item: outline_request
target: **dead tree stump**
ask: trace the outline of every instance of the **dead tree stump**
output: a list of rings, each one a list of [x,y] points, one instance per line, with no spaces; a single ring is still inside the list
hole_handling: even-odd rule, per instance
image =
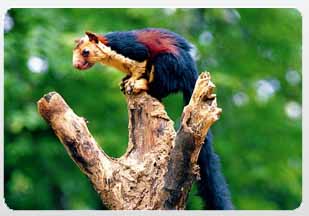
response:
[[[216,96],[213,92],[215,85],[211,82],[209,73],[205,72],[200,75],[196,85],[190,103],[185,107],[182,115],[181,126],[176,134],[173,124],[160,102],[145,92],[135,95],[126,95],[128,105],[129,125],[129,141],[127,151],[122,157],[115,159],[105,154],[88,130],[86,120],[82,117],[77,116],[58,93],[54,92],[48,93],[38,101],[38,109],[40,114],[50,125],[72,159],[85,175],[89,178],[105,205],[111,209],[124,209],[128,210],[137,209],[184,209],[189,191],[193,182],[199,175],[199,171],[197,163],[198,156],[208,130],[221,113],[221,109],[217,107]]]

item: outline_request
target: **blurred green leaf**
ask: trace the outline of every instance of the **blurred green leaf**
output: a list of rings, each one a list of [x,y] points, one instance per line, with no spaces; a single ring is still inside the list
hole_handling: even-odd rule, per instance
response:
[[[302,121],[300,112],[302,103],[302,85],[301,80],[302,20],[300,13],[294,9],[138,9],[131,9],[10,9],[7,14],[11,19],[11,25],[5,26],[4,61],[5,70],[4,84],[5,200],[9,207],[15,209],[105,209],[89,181],[79,170],[44,120],[39,117],[36,108],[36,101],[49,91],[58,91],[78,115],[86,117],[89,122],[89,129],[103,149],[111,156],[118,157],[124,153],[127,146],[128,136],[127,128],[128,124],[126,103],[118,85],[123,75],[116,70],[98,65],[86,71],[78,71],[72,67],[72,50],[74,46],[74,39],[81,37],[87,30],[102,33],[148,27],[166,28],[185,36],[196,48],[196,55],[199,71],[210,71],[216,86],[218,104],[223,110],[221,118],[212,128],[214,135],[214,148],[221,158],[222,168],[230,188],[236,209],[295,209],[302,201]],[[163,99],[168,114],[175,122],[177,129],[183,106],[181,93]],[[187,209],[201,209],[203,206],[194,184],[189,197]],[[30,64],[34,57],[45,64],[44,70],[34,70]]]

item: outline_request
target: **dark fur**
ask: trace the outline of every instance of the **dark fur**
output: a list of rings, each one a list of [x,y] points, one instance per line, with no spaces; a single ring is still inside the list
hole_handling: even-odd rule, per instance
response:
[[[183,93],[185,104],[188,104],[192,94],[194,86],[198,76],[196,65],[189,52],[191,47],[185,39],[178,34],[162,29],[144,29],[140,30],[125,32],[114,32],[104,35],[107,41],[107,46],[121,54],[137,61],[143,61],[147,59],[149,64],[154,66],[154,79],[149,86],[149,94],[160,100],[170,94],[179,91]],[[208,209],[233,209],[229,191],[223,175],[222,176],[219,158],[213,150],[211,133],[209,130],[200,154],[198,162],[201,170],[201,180],[199,183],[199,191],[205,202]],[[154,52],[149,44],[138,41],[139,36],[146,31],[156,31],[156,35],[160,30],[160,37],[167,39],[169,46],[174,46],[176,50],[161,52]]]

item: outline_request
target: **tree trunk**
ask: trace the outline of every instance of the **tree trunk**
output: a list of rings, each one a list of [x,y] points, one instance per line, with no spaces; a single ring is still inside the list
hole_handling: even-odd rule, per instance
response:
[[[215,86],[210,80],[210,73],[202,73],[198,80],[190,102],[184,109],[181,122],[181,126],[176,134],[173,124],[160,102],[145,92],[135,95],[126,95],[128,105],[129,123],[129,141],[127,151],[122,157],[115,159],[105,154],[88,130],[86,120],[82,117],[77,116],[58,93],[54,92],[49,93],[38,101],[38,109],[40,114],[51,126],[57,136],[63,144],[69,155],[85,175],[89,178],[105,205],[112,209],[184,209],[188,194],[193,182],[199,175],[199,169],[197,163],[198,156],[209,127],[217,120],[221,112],[216,103],[216,96],[212,93]]]

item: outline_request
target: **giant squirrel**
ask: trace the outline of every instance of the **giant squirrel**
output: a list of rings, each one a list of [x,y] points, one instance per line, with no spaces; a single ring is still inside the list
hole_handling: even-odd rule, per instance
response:
[[[95,63],[100,62],[100,52],[98,44],[103,44],[109,47],[117,53],[136,61],[140,62],[147,61],[145,73],[140,77],[134,77],[134,81],[135,85],[128,89],[128,84],[132,79],[129,74],[123,79],[122,89],[128,93],[136,93],[142,90],[146,90],[150,95],[160,100],[172,93],[182,92],[185,104],[189,103],[198,75],[196,64],[190,53],[192,46],[181,36],[173,32],[164,29],[151,28],[122,32],[113,32],[102,35],[86,32],[86,36],[76,41],[76,46],[73,51],[73,66],[81,71],[92,67]],[[198,163],[200,167],[201,180],[198,183],[199,193],[202,197],[208,209],[224,210],[233,209],[229,190],[224,177],[221,171],[219,157],[214,151],[212,144],[212,138],[211,131],[209,130],[199,156]]]

